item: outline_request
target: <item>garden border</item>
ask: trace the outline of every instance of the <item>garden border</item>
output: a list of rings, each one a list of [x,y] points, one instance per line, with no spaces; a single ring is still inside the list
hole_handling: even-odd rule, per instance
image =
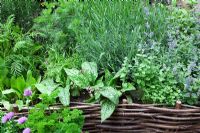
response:
[[[87,131],[90,133],[130,133],[135,132],[139,133],[154,132],[160,133],[164,132],[173,133],[171,132],[178,133],[196,133],[200,132],[200,107],[186,105],[180,104],[176,104],[176,108],[164,107],[163,105],[149,104],[138,104],[134,103],[130,104],[119,104],[112,116],[107,120],[101,123],[101,118],[100,114],[101,108],[99,104],[94,104],[78,102],[71,102],[70,107],[72,109],[78,109],[82,110],[85,118],[85,122],[83,132]],[[16,113],[17,117],[23,116],[28,114],[28,108],[23,108],[21,112]],[[57,104],[50,107],[50,110],[60,109],[62,106],[61,104]],[[1,108],[1,110],[6,110]]]

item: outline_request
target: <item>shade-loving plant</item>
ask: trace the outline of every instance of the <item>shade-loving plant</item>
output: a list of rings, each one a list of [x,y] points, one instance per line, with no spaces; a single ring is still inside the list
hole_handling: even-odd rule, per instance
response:
[[[15,103],[19,106],[20,110],[22,106],[27,102],[28,102],[26,98],[25,100],[24,93],[24,92],[26,89],[31,90],[31,89],[34,90],[35,86],[36,82],[37,84],[37,79],[33,77],[32,72],[30,71],[28,71],[26,76],[20,76],[18,77],[12,76],[11,79],[8,79],[8,85],[1,88],[0,93],[2,97],[0,101],[0,103],[2,103],[6,109],[10,110],[12,107],[12,105],[10,104],[17,102]],[[4,80],[3,84],[5,82]]]
[[[130,66],[128,63],[127,59],[126,59],[121,69],[115,75],[111,73],[107,70],[104,75],[99,77],[97,69],[97,64],[93,62],[85,62],[82,64],[82,68],[81,70],[75,69],[65,69],[65,71],[67,75],[71,82],[70,83],[70,90],[73,96],[74,94],[78,95],[79,94],[81,90],[87,90],[90,95],[90,102],[100,102],[101,106],[101,120],[103,121],[110,117],[119,103],[121,95],[126,96],[130,99],[130,92],[134,90],[135,90],[135,88],[131,83],[127,81],[127,76]]]

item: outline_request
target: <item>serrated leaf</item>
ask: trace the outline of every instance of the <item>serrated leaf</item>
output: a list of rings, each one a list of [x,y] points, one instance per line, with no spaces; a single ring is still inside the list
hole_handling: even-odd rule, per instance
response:
[[[115,109],[115,104],[109,100],[105,99],[107,100],[103,100],[101,103],[101,122],[103,122],[104,121],[112,115]]]
[[[119,98],[121,95],[121,93],[115,89],[111,87],[104,87],[100,92],[101,95],[107,98],[115,104],[117,105],[119,102]]]

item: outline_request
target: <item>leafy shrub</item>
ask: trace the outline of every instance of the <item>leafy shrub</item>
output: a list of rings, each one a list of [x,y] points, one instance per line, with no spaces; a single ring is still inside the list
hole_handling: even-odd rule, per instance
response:
[[[64,67],[75,67],[80,66],[81,58],[75,54],[74,53],[74,49],[76,41],[75,42],[75,37],[74,33],[69,27],[71,20],[75,17],[75,13],[77,8],[74,2],[66,1],[62,0],[58,0],[58,2],[49,3],[45,3],[45,8],[42,12],[40,16],[35,19],[34,30],[41,33],[40,39],[43,44],[44,44],[46,52],[46,58],[47,58],[44,65],[43,65],[46,70],[45,75],[45,76],[49,78],[56,77],[57,80],[60,80],[61,72]]]
[[[71,111],[68,109],[62,109],[54,112],[50,114],[47,114],[45,111],[45,105],[40,104],[36,106],[38,108],[32,109],[29,113],[28,120],[24,125],[24,127],[30,127],[32,132],[43,133],[48,130],[51,133],[57,132],[74,133],[81,133],[84,121],[84,117],[82,115],[82,111],[77,110],[75,109]],[[39,111],[38,109],[39,107]]]
[[[27,88],[31,88],[33,89],[37,81],[36,82],[36,78],[34,78],[31,71],[28,71],[26,76],[21,76],[17,77],[13,76],[9,79],[6,79],[9,81],[6,81],[8,82],[7,86],[5,86],[1,88],[0,89],[1,92],[0,93],[2,93],[2,99],[4,102],[7,101],[11,103],[13,103],[17,100],[21,100],[24,99],[23,93],[24,95],[24,90]],[[4,81],[2,81],[2,84],[5,84],[6,82]]]
[[[35,18],[39,13],[41,9],[40,8],[40,4],[35,0],[1,0],[0,3],[0,22],[6,22],[8,16],[13,15],[15,16],[15,23],[21,27],[26,31],[30,29],[28,28],[31,28],[33,24],[33,18]]]
[[[130,101],[128,102],[132,102],[130,96],[130,92],[131,92],[136,89],[135,88],[130,82],[128,82],[126,78],[127,78],[128,70],[130,66],[126,57],[121,69],[114,75],[112,74],[107,70],[104,75],[98,78],[97,64],[93,62],[84,62],[81,67],[83,69],[79,70],[72,68],[74,69],[67,69],[66,67],[65,71],[68,77],[69,82],[68,85],[69,85],[72,96],[76,96],[79,95],[79,91],[84,90],[88,91],[91,97],[90,102],[100,102],[101,106],[101,121],[103,121],[110,117],[110,115],[114,112],[115,108],[119,103],[121,95],[122,96],[126,96]]]
[[[184,10],[185,9],[175,9],[177,8],[173,9],[172,15],[169,17],[169,21],[170,25],[168,28],[168,48],[165,55],[165,63],[174,70],[174,72],[176,76],[177,82],[182,85],[178,87],[180,87],[184,89],[183,97],[184,101],[190,104],[197,104],[200,94],[199,95],[200,88],[199,84],[200,72],[199,64],[200,60],[200,49],[199,44],[200,44],[199,40],[200,28],[198,20],[196,16],[192,12]]]
[[[35,35],[35,33],[29,33],[23,34],[20,28],[14,25],[13,21],[14,19],[11,15],[6,22],[7,23],[0,23],[0,55],[1,71],[5,71],[3,72],[6,76],[6,72],[11,78],[11,74],[13,76],[17,76],[25,74],[28,70],[32,70],[36,75],[39,71],[35,68],[39,66],[41,57],[38,53],[38,51],[42,48],[40,44],[35,43],[32,39]]]
[[[165,103],[169,105],[171,105],[175,104],[176,100],[181,99],[182,93],[182,89],[184,88],[180,88],[177,86],[177,82],[173,73],[170,67],[164,67],[160,65],[156,62],[156,57],[149,57],[142,55],[137,55],[134,60],[135,62],[133,68],[133,80],[135,84],[140,91],[140,88],[143,92],[142,100],[147,103]]]

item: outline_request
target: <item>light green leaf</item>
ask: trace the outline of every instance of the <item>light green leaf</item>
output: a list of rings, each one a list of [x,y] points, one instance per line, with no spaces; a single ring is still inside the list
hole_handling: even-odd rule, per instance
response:
[[[23,76],[21,76],[17,78],[13,77],[11,79],[11,88],[19,92],[21,93],[19,94],[23,94],[24,90],[26,86],[26,84],[25,80]]]
[[[4,99],[1,103],[3,104],[4,108],[8,110],[9,111],[10,109],[11,111],[13,107],[12,104],[11,105],[8,101],[4,101]]]
[[[16,93],[16,90],[12,89],[7,89],[3,91],[2,92],[3,96],[4,95],[12,93]]]
[[[53,80],[54,79],[48,79],[44,80],[40,83],[35,85],[38,90],[43,94],[46,94],[51,95],[51,94],[59,85],[60,84],[55,84]]]
[[[29,87],[31,87],[37,83],[36,79],[32,76],[32,72],[29,70],[27,73],[26,86],[27,87],[31,86]]]
[[[121,95],[121,93],[115,89],[111,87],[104,87],[100,92],[101,95],[107,98],[115,104],[117,105],[119,102],[119,98]]]
[[[64,69],[69,78],[73,83],[74,81],[74,84],[81,88],[85,88],[89,86],[91,81],[90,78],[90,74],[89,73],[85,73],[84,75],[81,73],[76,69]]]
[[[74,69],[68,69],[66,68],[64,69],[66,73],[69,77],[73,77],[79,75],[80,74],[79,70],[72,68]]]
[[[106,99],[102,101],[101,104],[101,122],[103,122],[104,121],[112,115],[115,109],[115,104],[109,100]]]
[[[70,103],[70,94],[69,89],[70,91],[70,85],[66,85],[66,87],[64,88],[60,87],[58,88],[60,91],[58,95],[61,103],[65,106],[68,106]]]
[[[107,70],[105,70],[105,83],[108,87],[109,86],[113,85],[115,79],[114,78],[112,74]]]
[[[134,103],[133,102],[132,97],[129,95],[125,95],[127,99],[128,104]]]
[[[22,110],[23,105],[23,101],[21,100],[17,100],[16,103],[17,107],[18,105],[19,110]]]
[[[130,83],[122,83],[122,88],[121,92],[132,91],[132,90],[136,90],[136,88]]]
[[[82,68],[83,72],[89,73],[92,74],[95,78],[95,80],[98,76],[97,68],[97,64],[94,62],[85,62],[82,64]]]

